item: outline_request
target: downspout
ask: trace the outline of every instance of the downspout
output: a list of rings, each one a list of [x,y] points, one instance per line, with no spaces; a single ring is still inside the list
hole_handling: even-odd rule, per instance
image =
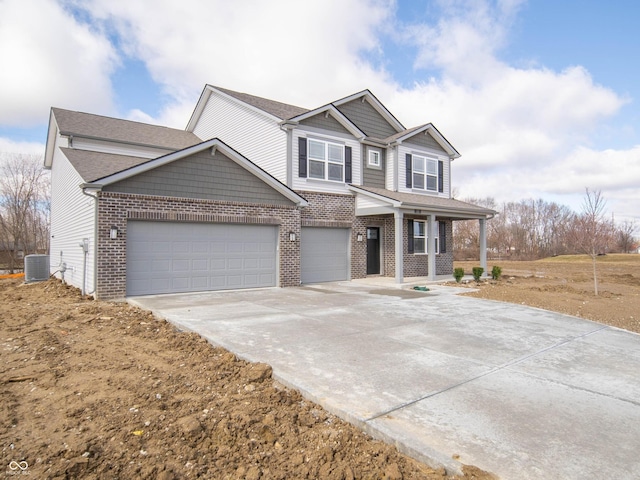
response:
[[[97,245],[98,233],[98,196],[87,193],[86,189],[94,186],[87,184],[80,185],[83,194],[94,199],[94,260],[93,273],[93,289],[91,292],[87,292],[88,295],[92,295],[95,293],[97,285],[97,251],[98,243]],[[84,272],[82,276],[86,278],[86,274]]]

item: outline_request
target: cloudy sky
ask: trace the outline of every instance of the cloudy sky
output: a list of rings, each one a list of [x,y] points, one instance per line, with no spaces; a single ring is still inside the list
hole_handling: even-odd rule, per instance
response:
[[[615,218],[633,218],[640,223],[640,33],[640,4],[635,0],[466,0],[0,0],[0,152],[43,152],[50,106],[184,128],[203,86],[207,83],[311,108],[368,88],[408,127],[431,121],[463,155],[454,162],[454,182],[459,198],[492,196],[500,201],[541,198],[579,209],[585,188],[602,191]]]

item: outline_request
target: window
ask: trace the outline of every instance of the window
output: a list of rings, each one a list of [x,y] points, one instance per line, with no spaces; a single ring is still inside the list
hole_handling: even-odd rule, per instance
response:
[[[381,168],[381,152],[377,150],[369,150],[368,153],[368,167],[375,168]]]
[[[412,188],[419,189],[434,191],[438,191],[438,158],[433,156],[427,155],[422,156],[413,154],[412,157],[412,173],[413,181]]]
[[[427,242],[428,239],[427,234],[426,225],[424,221],[413,220],[413,253],[420,254],[424,254],[428,253]],[[435,222],[435,253],[439,255],[439,235],[440,229],[439,222]]]
[[[312,139],[308,139],[308,166],[309,178],[337,181],[342,182],[344,178],[344,146],[328,142]]]

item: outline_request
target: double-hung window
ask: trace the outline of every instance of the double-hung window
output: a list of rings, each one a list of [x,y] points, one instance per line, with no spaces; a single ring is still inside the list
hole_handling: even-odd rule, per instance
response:
[[[313,139],[308,139],[308,166],[309,178],[344,182],[344,146],[339,144]]]
[[[413,220],[413,252],[417,254],[424,254],[428,253],[428,240],[426,227],[426,223],[423,221]],[[436,222],[435,235],[435,253],[440,254],[438,232],[440,231],[439,222]]]
[[[438,191],[438,158],[430,155],[420,155],[414,154],[412,157],[412,162],[413,188],[434,191]]]

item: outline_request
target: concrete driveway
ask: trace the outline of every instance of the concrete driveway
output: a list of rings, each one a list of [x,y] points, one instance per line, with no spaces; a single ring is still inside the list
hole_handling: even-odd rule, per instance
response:
[[[271,364],[276,379],[379,438],[395,443],[401,450],[429,464],[444,464],[450,472],[461,468],[455,460],[480,467],[507,479],[640,479],[640,336],[573,317],[533,308],[458,296],[459,289],[439,286],[423,292],[350,282],[326,284],[296,288],[137,297],[129,301],[236,353],[240,358]]]

